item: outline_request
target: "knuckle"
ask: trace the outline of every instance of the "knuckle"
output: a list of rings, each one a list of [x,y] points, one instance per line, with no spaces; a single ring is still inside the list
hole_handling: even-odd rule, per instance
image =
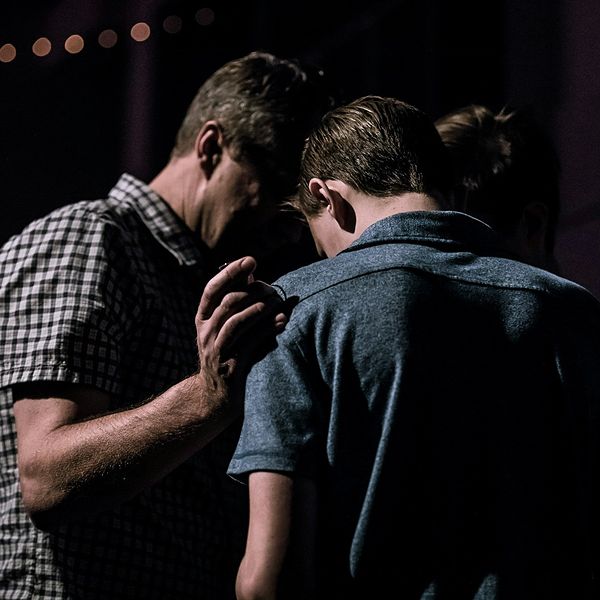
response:
[[[221,302],[221,306],[226,309],[231,309],[243,299],[247,294],[240,292],[228,292],[223,298]]]
[[[207,283],[204,289],[203,294],[203,298],[207,301],[211,301],[214,295],[215,291],[218,287],[218,282],[215,278],[211,278]]]

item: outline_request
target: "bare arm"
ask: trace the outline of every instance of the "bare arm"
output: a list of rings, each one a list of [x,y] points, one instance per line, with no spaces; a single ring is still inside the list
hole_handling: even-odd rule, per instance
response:
[[[288,546],[291,521],[293,482],[289,476],[277,473],[265,472],[255,472],[250,474],[249,483],[250,517],[246,550],[237,575],[236,592],[238,600],[274,600],[277,596],[277,585],[284,559]]]
[[[316,497],[314,483],[303,479],[294,480],[288,475],[271,472],[252,472],[249,478],[250,518],[246,550],[238,571],[236,593],[238,600],[275,600],[281,592],[284,575],[287,579],[282,597],[289,598],[313,598],[315,587],[315,575],[314,570]]]
[[[240,414],[245,375],[260,344],[283,328],[286,318],[279,310],[279,302],[266,286],[247,284],[255,265],[254,260],[246,258],[233,263],[209,282],[201,301],[196,319],[200,365],[199,372],[142,405],[131,409],[105,414],[111,401],[107,394],[84,386],[53,384],[37,384],[22,388],[14,407],[17,432],[20,481],[24,504],[35,522],[42,527],[50,527],[60,520],[80,513],[91,514],[124,501],[160,479],[209,442]]]

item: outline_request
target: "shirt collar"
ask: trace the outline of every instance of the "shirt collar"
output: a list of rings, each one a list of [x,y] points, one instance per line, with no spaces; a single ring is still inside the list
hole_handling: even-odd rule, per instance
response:
[[[433,245],[448,245],[483,250],[488,253],[499,255],[507,254],[498,235],[485,223],[473,217],[463,213],[452,211],[410,211],[396,214],[378,221],[367,228],[358,239],[342,252],[350,252],[368,246],[387,243],[399,242],[410,243],[411,241]]]
[[[169,252],[174,256],[181,265],[190,266],[204,266],[204,260],[203,255],[194,238],[192,232],[166,202],[147,185],[130,174],[124,173],[109,194],[109,198],[121,201],[127,201],[132,203],[134,208],[154,238]]]

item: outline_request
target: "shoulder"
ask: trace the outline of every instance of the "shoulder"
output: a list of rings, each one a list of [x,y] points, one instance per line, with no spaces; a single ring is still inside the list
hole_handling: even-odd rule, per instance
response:
[[[31,252],[65,252],[71,247],[78,246],[82,248],[90,244],[100,244],[100,240],[109,237],[118,237],[124,233],[124,225],[128,222],[127,213],[133,211],[127,207],[117,206],[113,200],[89,200],[75,203],[61,207],[41,218],[34,220],[19,233],[11,237],[2,247],[0,251],[4,259],[22,251]]]
[[[334,257],[321,260],[291,272],[278,279],[273,285],[279,289],[283,295],[288,296],[292,295],[304,300],[334,288],[358,277],[375,273],[379,270],[377,263],[366,261],[361,257],[341,253]]]
[[[557,314],[561,315],[561,320],[568,322],[580,321],[586,324],[590,331],[595,330],[600,333],[600,302],[589,290],[573,281],[550,273],[542,272],[545,284],[545,290],[551,298]]]
[[[130,232],[126,231],[118,214],[106,200],[80,202],[62,207],[31,223],[20,233],[10,238],[0,250],[0,284],[6,289],[31,285],[35,282],[38,285],[69,281],[79,287],[93,275],[95,279],[103,277],[112,269],[111,265],[121,264],[123,257],[128,254],[127,249],[134,246]]]
[[[387,282],[387,278],[380,275],[389,267],[368,262],[359,257],[342,253],[335,257],[319,261],[289,273],[279,279],[273,284],[284,299],[289,301],[293,308],[288,325],[279,338],[282,344],[297,343],[321,332],[329,332],[338,327],[349,327],[352,320],[361,318],[365,310],[379,301],[378,296]]]
[[[42,237],[65,229],[82,228],[95,221],[101,221],[105,212],[102,205],[107,201],[99,200],[83,201],[63,206],[54,210],[46,215],[31,222],[20,232],[12,236],[4,246],[4,248],[17,245],[24,240],[36,237]]]
[[[543,294],[549,297],[549,302],[564,303],[584,307],[593,312],[598,312],[600,308],[600,303],[589,290],[572,280],[548,271],[515,260],[497,259],[494,269],[502,284],[507,287],[520,288]]]

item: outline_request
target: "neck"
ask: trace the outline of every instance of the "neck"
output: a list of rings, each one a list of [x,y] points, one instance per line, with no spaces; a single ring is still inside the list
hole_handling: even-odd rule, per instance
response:
[[[169,162],[157,176],[149,183],[149,187],[159,195],[186,224],[193,231],[197,231],[200,225],[200,215],[196,198],[198,193],[199,183],[196,166],[197,166],[192,152],[187,156],[172,158]]]

